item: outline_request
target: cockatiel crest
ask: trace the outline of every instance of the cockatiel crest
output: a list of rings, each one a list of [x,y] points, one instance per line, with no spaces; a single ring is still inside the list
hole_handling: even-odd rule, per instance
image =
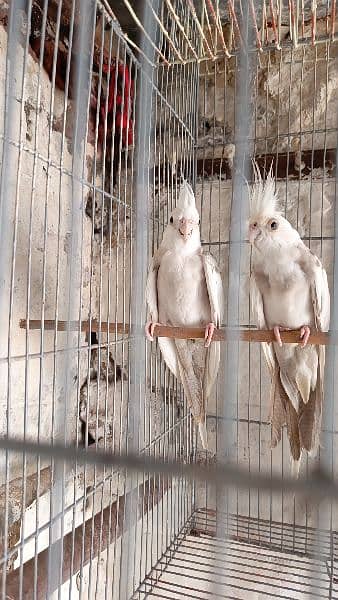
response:
[[[268,174],[265,183],[262,179],[260,172],[256,163],[253,163],[253,169],[255,180],[254,184],[249,192],[250,205],[249,226],[249,239],[255,249],[263,253],[272,252],[270,259],[276,251],[280,258],[280,248],[286,246],[300,241],[299,234],[283,216],[278,208],[278,202],[277,195],[275,191],[275,181],[272,175],[272,169]]]
[[[178,197],[177,208],[184,210],[189,208],[195,208],[196,212],[197,212],[195,201],[195,197],[192,189],[189,183],[185,179],[180,188],[179,199]]]
[[[252,307],[257,326],[262,329],[273,329],[276,341],[271,344],[261,343],[271,376],[271,408],[272,446],[276,446],[281,438],[282,427],[286,424],[292,459],[293,474],[298,475],[302,451],[316,455],[320,438],[323,392],[325,353],[325,347],[308,344],[311,329],[323,331],[328,331],[330,312],[330,297],[326,273],[320,261],[303,242],[295,229],[277,210],[277,199],[271,170],[264,183],[256,164],[254,164],[254,183],[250,192],[249,238],[252,245],[251,295]],[[282,344],[280,332],[286,329],[300,329],[300,344]]]
[[[269,217],[277,213],[279,214],[277,196],[275,190],[275,182],[272,173],[272,165],[265,182],[263,180],[257,164],[253,161],[253,168],[255,180],[255,183],[251,190],[249,188],[250,210],[250,222],[266,217]]]
[[[147,281],[146,298],[149,310],[149,320],[146,326],[146,335],[152,342],[154,329],[157,322],[172,326],[195,327],[205,327],[205,340],[159,338],[158,342],[166,364],[183,386],[190,408],[200,433],[203,448],[207,449],[206,404],[218,372],[220,356],[220,342],[211,342],[215,327],[221,323],[223,301],[222,280],[216,263],[211,254],[203,252],[200,239],[199,216],[195,203],[195,197],[191,187],[185,180],[181,186],[177,205],[171,214],[160,245],[152,260]]]

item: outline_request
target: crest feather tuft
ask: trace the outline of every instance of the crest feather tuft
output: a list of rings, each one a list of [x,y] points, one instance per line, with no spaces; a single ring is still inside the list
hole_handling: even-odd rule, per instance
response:
[[[183,180],[183,181],[180,187],[179,197],[178,199],[177,206],[180,208],[185,209],[189,207],[195,207],[195,197],[192,189],[190,185],[187,181],[188,180]]]
[[[253,161],[254,184],[249,188],[250,208],[250,221],[258,219],[273,217],[278,212],[278,201],[275,189],[275,180],[272,174],[272,165],[265,181],[264,182],[258,167],[257,163]]]

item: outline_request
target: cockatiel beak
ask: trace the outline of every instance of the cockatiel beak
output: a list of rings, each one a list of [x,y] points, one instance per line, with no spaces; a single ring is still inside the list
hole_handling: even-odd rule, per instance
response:
[[[259,234],[261,231],[257,224],[258,223],[253,223],[249,225],[249,240],[252,245]]]
[[[180,233],[183,237],[186,242],[189,239],[192,234],[193,229],[193,225],[194,225],[192,221],[188,219],[182,218],[179,223],[180,223],[179,230]]]

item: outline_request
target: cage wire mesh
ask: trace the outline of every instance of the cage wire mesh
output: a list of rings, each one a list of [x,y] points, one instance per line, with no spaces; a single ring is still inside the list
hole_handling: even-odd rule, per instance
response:
[[[247,199],[245,176],[250,180],[249,160],[254,156],[263,175],[273,165],[281,208],[307,245],[321,258],[327,271],[333,300],[331,330],[337,330],[336,173],[338,74],[335,1],[191,1],[176,0],[110,3],[94,0],[3,0],[0,4],[1,165],[0,204],[1,283],[0,416],[1,595],[2,599],[86,598],[337,598],[337,537],[335,345],[329,346],[322,441],[319,456],[303,462],[300,481],[291,484],[287,434],[272,451],[269,418],[269,376],[258,345],[240,340],[240,331],[252,331],[249,285],[251,257],[246,235]],[[201,449],[183,390],[165,365],[157,344],[144,342],[144,290],[149,260],[159,245],[184,176],[193,185],[200,214],[202,244],[219,262],[225,291],[225,328],[236,328],[236,334],[222,346],[222,361],[216,389],[207,407],[208,453]],[[138,34],[131,36],[130,23]]]

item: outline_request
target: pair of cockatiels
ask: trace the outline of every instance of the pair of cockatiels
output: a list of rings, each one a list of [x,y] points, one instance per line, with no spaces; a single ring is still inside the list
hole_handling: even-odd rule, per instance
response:
[[[149,321],[146,327],[147,337],[152,341],[155,324],[159,322],[166,325],[192,327],[205,327],[205,340],[159,338],[159,345],[165,361],[170,370],[182,384],[193,416],[199,427],[203,448],[207,448],[207,438],[205,418],[206,403],[217,376],[220,358],[220,342],[211,343],[214,329],[221,324],[223,299],[222,281],[216,262],[212,256],[202,250],[200,238],[200,221],[193,192],[186,180],[181,187],[177,206],[172,212],[169,223],[164,232],[162,241],[152,260],[147,281],[146,296],[149,312]]]
[[[320,436],[325,352],[324,347],[307,344],[311,328],[326,331],[329,325],[330,299],[326,273],[319,260],[302,242],[298,233],[278,211],[274,180],[270,172],[264,184],[256,164],[254,166],[255,182],[250,195],[249,237],[253,247],[252,260],[251,299],[257,327],[274,329],[276,342],[262,344],[272,380],[271,399],[272,447],[281,440],[282,426],[287,426],[294,473],[298,474],[302,450],[313,453],[317,451]],[[219,342],[210,343],[214,329],[221,321],[223,298],[221,277],[214,259],[210,254],[203,253],[200,240],[199,219],[192,190],[185,181],[181,189],[178,205],[172,214],[161,244],[152,261],[147,284],[147,299],[150,315],[146,330],[148,337],[152,339],[155,322],[175,326],[206,326],[206,345],[199,341],[159,338],[159,344],[166,363],[175,376],[182,382],[192,413],[199,425],[203,445],[206,449],[205,405],[218,372],[220,353]],[[280,329],[300,329],[301,344],[281,344]]]

